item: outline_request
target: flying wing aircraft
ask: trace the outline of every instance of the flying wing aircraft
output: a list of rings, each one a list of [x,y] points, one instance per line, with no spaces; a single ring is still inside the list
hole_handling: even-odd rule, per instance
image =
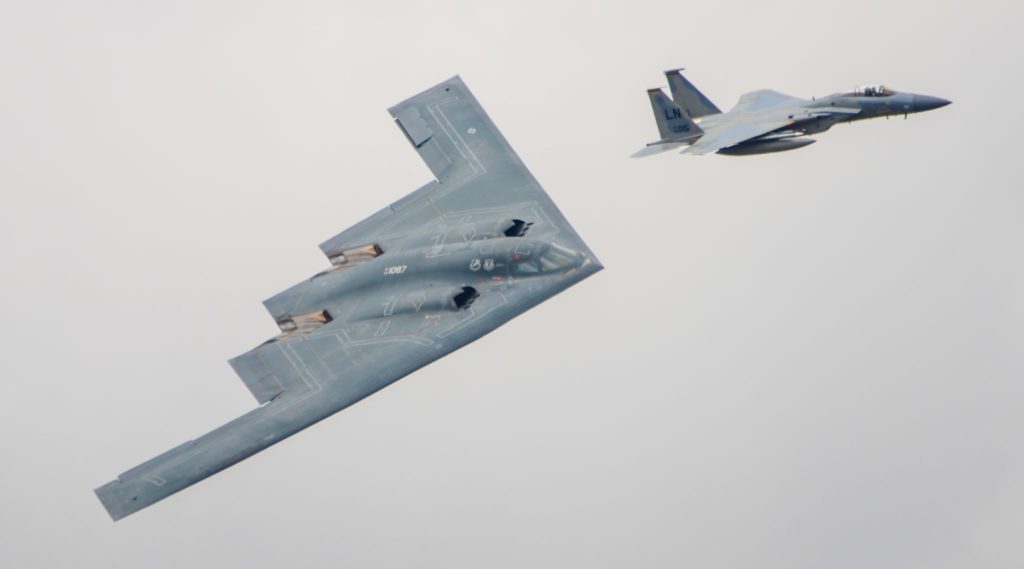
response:
[[[682,68],[665,71],[672,96],[670,100],[660,88],[649,89],[648,94],[661,139],[647,145],[632,157],[642,157],[678,149],[685,154],[699,155],[713,153],[732,155],[760,154],[795,149],[814,143],[805,135],[823,132],[839,123],[893,115],[906,115],[938,108],[950,104],[947,100],[925,95],[898,92],[884,86],[869,86],[816,99],[806,100],[769,90],[760,90],[745,94],[730,111],[723,113],[681,74]]]
[[[516,316],[602,269],[601,264],[520,160],[460,78],[455,76],[389,109],[392,118],[437,179],[321,244],[331,268],[270,298],[263,304],[280,328],[280,335],[229,361],[260,406],[225,425],[127,471],[94,491],[114,521],[127,516],[226,468],[351,405],[437,359],[485,335]]]

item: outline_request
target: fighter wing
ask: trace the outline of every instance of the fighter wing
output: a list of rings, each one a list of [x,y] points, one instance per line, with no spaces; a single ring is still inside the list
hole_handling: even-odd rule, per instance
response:
[[[281,335],[232,360],[231,364],[262,406],[199,438],[175,448],[124,473],[95,492],[114,520],[127,516],[224,469],[329,416],[497,328],[505,322],[599,270],[601,266],[510,147],[458,76],[390,109],[409,140],[439,178],[323,244],[328,256],[340,251],[371,255],[378,250],[350,246],[369,243],[401,248],[403,236],[415,231],[421,239],[425,228],[435,231],[433,242],[444,247],[448,229],[476,217],[493,218],[518,213],[528,214],[532,224],[531,235],[545,236],[547,242],[568,244],[587,260],[578,268],[513,283],[485,276],[488,259],[482,264],[479,281],[463,288],[429,287],[388,297],[386,291],[368,291],[331,302],[318,311],[296,314],[289,310],[326,283],[358,268],[324,272],[266,302],[272,314],[284,316]],[[487,240],[452,244],[453,250],[488,252]]]
[[[675,150],[689,143],[685,142],[675,141],[673,142],[658,142],[649,144],[640,150],[629,156],[633,158],[641,158]]]
[[[346,248],[371,243],[380,243],[384,248],[415,230],[422,231],[428,227],[445,227],[464,219],[535,212],[538,217],[530,232],[535,235],[552,230],[561,234],[575,246],[585,246],[548,196],[524,165],[460,78],[456,76],[390,108],[389,112],[428,167],[436,179],[319,246],[329,258]]]
[[[834,114],[857,114],[860,110],[840,107],[810,107],[805,100],[769,90],[760,90],[743,95],[735,106],[719,120],[705,127],[705,135],[692,145],[683,150],[682,153],[698,155],[707,154],[761,137],[774,131],[788,127],[798,127],[801,121]]]
[[[683,154],[701,155],[715,152],[721,149],[733,146],[761,136],[786,126],[789,122],[784,115],[779,116],[751,117],[747,120],[738,119],[731,122],[710,128],[706,128],[705,135],[699,139],[693,144],[682,151]]]
[[[765,89],[747,93],[741,96],[738,102],[729,112],[741,112],[758,111],[775,108],[791,104],[798,105],[806,101],[802,99],[774,91]]]
[[[760,90],[744,94],[729,113],[755,113],[759,115],[780,113],[794,116],[788,117],[797,120],[832,115],[856,115],[862,111],[858,108],[827,106],[814,107],[809,101],[770,90]]]

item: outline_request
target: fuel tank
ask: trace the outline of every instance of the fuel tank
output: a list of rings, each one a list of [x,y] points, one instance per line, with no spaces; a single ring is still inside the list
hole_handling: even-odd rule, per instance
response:
[[[753,155],[786,151],[803,147],[815,142],[815,139],[805,138],[784,138],[780,139],[750,142],[718,150],[717,154],[737,156]]]

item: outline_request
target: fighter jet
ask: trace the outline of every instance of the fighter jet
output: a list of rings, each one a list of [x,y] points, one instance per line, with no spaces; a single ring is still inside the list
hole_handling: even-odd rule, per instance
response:
[[[680,153],[698,155],[715,152],[726,155],[752,155],[796,149],[816,142],[805,135],[824,132],[837,123],[894,115],[903,115],[935,109],[948,105],[950,101],[936,97],[896,91],[885,86],[868,86],[811,100],[801,99],[770,90],[760,90],[743,95],[732,109],[724,114],[681,74],[682,68],[665,71],[672,95],[670,100],[660,88],[649,89],[648,94],[661,138],[631,156],[642,157],[686,147]]]
[[[114,521],[127,516],[212,475],[357,402],[405,376],[487,334],[518,315],[602,269],[601,264],[518,157],[458,75],[390,108],[389,113],[436,179],[320,245],[332,265],[325,270],[263,302],[281,333],[229,362],[260,406],[215,430],[129,470],[94,491]]]

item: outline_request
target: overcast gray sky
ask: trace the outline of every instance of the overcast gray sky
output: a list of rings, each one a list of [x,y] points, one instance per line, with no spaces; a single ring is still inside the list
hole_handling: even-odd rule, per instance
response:
[[[684,2],[658,2],[197,2],[3,2],[0,11],[0,253],[4,278],[0,416],[0,566],[117,568],[412,567],[1018,568],[1024,565],[1024,283],[1021,169],[1023,6],[1019,0]],[[315,245],[426,182],[430,175],[384,109],[458,72],[607,269],[486,337],[292,439],[115,525],[91,491],[128,468],[251,409],[252,397],[225,362],[277,332],[259,302],[327,265]],[[954,100],[948,108],[916,116],[836,127],[799,152],[748,158],[662,156],[638,162],[626,157],[657,134],[643,89],[663,84],[662,69],[678,66],[720,107],[759,87],[807,97],[876,82]]]

